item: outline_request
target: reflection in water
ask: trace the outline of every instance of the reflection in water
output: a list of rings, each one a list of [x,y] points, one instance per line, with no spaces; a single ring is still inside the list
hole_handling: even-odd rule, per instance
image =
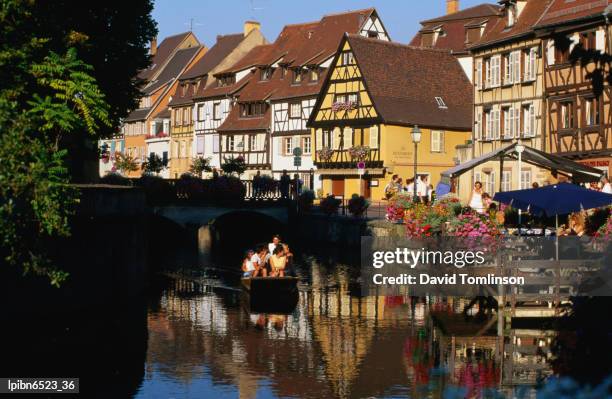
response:
[[[313,258],[304,258],[297,271],[301,278],[299,303],[294,312],[286,315],[248,313],[234,279],[212,281],[198,278],[172,278],[148,314],[149,337],[144,381],[136,398],[241,397],[357,398],[366,397],[442,397],[450,392],[458,392],[461,397],[481,397],[502,393],[535,396],[534,385],[551,373],[548,363],[553,332],[542,330],[498,330],[498,324],[490,317],[478,318],[461,313],[470,299],[357,296],[351,289],[359,271],[340,265],[330,266]]]

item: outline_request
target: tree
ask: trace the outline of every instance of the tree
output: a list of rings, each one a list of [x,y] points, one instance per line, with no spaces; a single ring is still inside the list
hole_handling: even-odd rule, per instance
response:
[[[151,153],[143,165],[143,169],[145,173],[152,174],[158,174],[167,167],[163,160],[160,156],[155,153]]]
[[[115,161],[114,165],[115,169],[125,174],[130,172],[134,172],[138,170],[138,165],[134,158],[130,155],[117,152],[115,155]]]
[[[78,201],[78,191],[68,184],[75,180],[83,165],[82,160],[90,156],[97,161],[98,154],[95,144],[98,138],[117,130],[120,120],[138,100],[138,81],[134,79],[138,71],[146,67],[149,60],[145,45],[155,33],[155,24],[150,17],[151,1],[139,0],[114,4],[63,0],[51,2],[40,2],[24,0],[3,0],[0,10],[0,132],[0,248],[2,263],[23,268],[24,272],[47,276],[53,285],[59,285],[68,275],[57,265],[53,264],[46,249],[55,237],[70,235],[68,220]]]
[[[244,158],[240,156],[236,157],[224,157],[224,163],[220,166],[224,173],[231,175],[235,173],[238,177],[246,171],[247,167]]]
[[[205,158],[200,156],[194,159],[190,167],[190,173],[199,177],[201,177],[203,172],[210,172],[212,169],[210,165],[211,158]]]

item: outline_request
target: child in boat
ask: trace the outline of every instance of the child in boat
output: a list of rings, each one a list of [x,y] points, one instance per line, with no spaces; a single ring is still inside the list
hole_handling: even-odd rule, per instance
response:
[[[256,252],[252,255],[250,260],[254,266],[257,273],[263,277],[267,277],[268,272],[266,266],[268,260],[267,255],[267,248],[263,245],[257,248],[256,247]]]
[[[275,249],[274,252],[270,258],[270,264],[271,270],[270,277],[284,277],[285,273],[285,268],[287,261],[287,257],[284,252],[284,247],[282,244],[278,244]]]
[[[252,250],[248,250],[243,260],[242,266],[243,276],[246,278],[257,277],[261,271],[259,264],[253,261],[254,254],[256,253]]]

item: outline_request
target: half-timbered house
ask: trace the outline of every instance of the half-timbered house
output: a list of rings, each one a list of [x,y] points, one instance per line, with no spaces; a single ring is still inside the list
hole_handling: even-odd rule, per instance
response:
[[[447,13],[443,16],[421,21],[421,28],[409,43],[414,46],[418,46],[449,50],[457,57],[467,76],[471,81],[473,77],[472,66],[472,57],[467,47],[480,40],[485,32],[493,26],[501,7],[494,4],[484,3],[460,11],[460,0],[447,0]]]
[[[254,47],[265,43],[265,39],[261,32],[259,23],[252,21],[246,21],[244,27],[244,32],[239,34],[219,35],[215,44],[202,58],[180,76],[177,90],[169,103],[171,114],[170,167],[170,176],[177,177],[189,171],[193,158],[197,156],[203,156],[204,139],[201,134],[195,134],[199,124],[206,123],[206,118],[214,118],[214,114],[206,114],[202,108],[202,104],[195,106],[194,98],[199,98],[205,89],[217,83],[214,74],[219,71],[226,68],[244,56]]]
[[[157,114],[167,108],[168,103],[178,87],[178,77],[197,60],[206,53],[206,47],[200,44],[194,34],[189,32],[165,39],[156,52],[149,70],[142,72],[147,81],[142,90],[143,97],[141,98],[139,108],[133,111],[125,118],[122,130],[125,140],[124,152],[135,159],[139,166],[139,170],[129,173],[130,176],[138,176],[142,173],[141,166],[147,156],[146,139],[156,134],[158,127],[153,122]]]
[[[342,41],[323,84],[308,123],[312,129],[313,157],[322,186],[323,193],[346,197],[358,192],[374,199],[383,199],[385,183],[393,173],[408,179],[414,175],[414,146],[411,139],[411,131],[416,124],[422,130],[422,139],[419,145],[417,170],[420,176],[428,176],[432,184],[437,184],[442,171],[454,165],[454,147],[467,141],[471,134],[472,87],[457,59],[449,51],[410,46],[366,38],[359,35],[346,35]],[[365,162],[365,173],[361,179],[358,173],[357,163]]]
[[[545,65],[544,70],[547,116],[545,122],[548,134],[546,145],[549,152],[567,157],[600,169],[609,175],[612,171],[612,123],[611,90],[606,77],[609,73],[609,65],[597,61],[602,55],[611,53],[608,0],[576,0],[571,2],[559,0],[554,0],[535,26],[536,34],[543,39]]]
[[[246,177],[250,178],[258,170],[278,176],[285,170],[291,173],[310,170],[313,166],[311,158],[312,147],[310,134],[306,124],[326,70],[344,33],[350,32],[387,41],[388,36],[374,9],[369,9],[324,16],[320,21],[285,26],[273,44],[258,49],[257,54],[232,68],[227,78],[232,79],[231,84],[241,86],[235,103],[226,119],[217,129],[219,136],[219,159],[221,163],[225,157],[243,156],[248,166]],[[302,150],[301,167],[294,166],[294,150],[297,146]],[[250,67],[249,76],[244,75],[244,68],[238,76],[240,68]],[[303,172],[304,181],[309,179],[311,173]]]
[[[474,116],[473,135],[473,155],[477,157],[491,152],[510,143],[520,141],[525,145],[540,150],[546,150],[545,141],[546,130],[543,117],[545,110],[542,49],[542,40],[535,36],[532,28],[544,12],[549,2],[548,0],[503,0],[500,14],[478,42],[469,47],[473,56]],[[519,172],[517,162],[505,162],[500,173],[500,163],[496,161],[482,164],[475,168],[472,175],[463,175],[460,186],[469,188],[465,192],[470,193],[473,182],[480,181],[483,185],[485,191],[492,195],[498,191],[505,191],[531,187],[533,182],[544,183],[549,177],[548,172],[524,163]]]

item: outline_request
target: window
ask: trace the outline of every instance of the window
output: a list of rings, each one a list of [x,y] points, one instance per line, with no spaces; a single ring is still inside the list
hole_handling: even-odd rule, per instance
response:
[[[289,106],[289,117],[293,119],[301,118],[302,109],[301,107],[301,103],[297,102],[298,103],[291,103]]]
[[[204,104],[199,104],[197,107],[197,117],[198,121],[204,121],[205,119],[205,109]]]
[[[302,147],[303,153],[304,155],[308,155],[312,153],[311,138],[312,137],[303,137],[302,140]]]
[[[489,140],[494,139],[500,139],[500,109],[491,109],[485,113],[486,125],[485,139]]]
[[[174,112],[174,126],[178,126],[182,124],[182,114],[180,109],[175,109]]]
[[[188,108],[183,108],[182,111],[183,115],[182,122],[183,125],[188,125],[190,122],[190,113]]]
[[[221,104],[220,102],[217,102],[213,103],[213,119],[216,120],[220,120],[221,118]]]
[[[496,87],[500,85],[500,78],[501,56],[497,55],[492,57],[486,61],[485,82],[486,87]]]
[[[507,139],[509,138],[513,138],[518,135],[519,130],[520,118],[520,110],[515,108],[511,106],[503,109],[503,113],[504,127],[503,137]]]
[[[523,137],[535,137],[536,133],[536,121],[535,108],[534,104],[530,104],[523,106]]]
[[[204,137],[200,136],[199,135],[196,139],[196,150],[197,154],[203,154],[204,152]]]
[[[491,172],[487,174],[487,179],[486,183],[484,187],[487,193],[492,196],[496,191],[495,187],[496,179],[496,175],[494,171],[491,171]]]
[[[168,151],[163,151],[162,154],[162,162],[164,166],[167,166],[168,164]]]
[[[235,75],[231,74],[233,75],[225,75],[218,77],[217,83],[219,87],[222,87],[229,86],[235,83]]]
[[[588,32],[584,32],[580,34],[580,42],[584,50],[596,50],[596,33],[595,31],[592,31]]]
[[[315,68],[311,70],[310,79],[311,82],[317,82],[319,79],[319,70],[316,68]]]
[[[258,145],[257,135],[249,135],[248,144],[249,142],[249,150],[252,151],[257,151],[259,150]]]
[[[517,17],[517,10],[516,5],[510,3],[507,7],[507,27],[512,27],[516,23]]]
[[[442,97],[435,97],[436,102],[439,108],[444,109],[448,108],[447,107]]]
[[[570,46],[568,42],[567,46],[563,45],[564,48],[560,48],[559,46],[555,45],[555,64],[560,64],[569,62],[570,50]],[[567,39],[570,41],[571,43],[571,39]],[[554,43],[558,45],[558,42]]]
[[[213,153],[219,153],[220,149],[220,138],[218,134],[214,134],[212,138],[213,138]]]
[[[508,54],[504,55],[503,59],[504,61],[504,84],[511,84],[520,82],[520,67],[521,51],[515,51]]]
[[[585,112],[585,126],[595,126],[600,124],[599,101],[595,97],[591,98],[584,98]]]
[[[353,53],[349,51],[350,52],[343,52],[342,55],[342,65],[345,66],[350,65],[354,65],[355,63],[355,61]]]
[[[573,102],[570,101],[560,102],[560,119],[561,117],[560,125],[562,129],[570,129],[574,128],[574,111]]]
[[[228,136],[227,137],[226,147],[228,152],[233,152],[235,149],[235,137],[232,135]]]
[[[301,69],[294,69],[293,72],[293,83],[297,84],[302,82],[303,73]]]
[[[367,33],[367,37],[370,38],[376,38],[374,39],[378,38],[378,33],[375,31],[368,31]]]
[[[288,156],[293,154],[293,141],[291,137],[289,137],[283,139],[283,145],[284,155]]]
[[[437,152],[439,153],[444,152],[444,132],[439,130],[432,130],[431,133],[431,152]]]
[[[536,79],[537,57],[537,47],[533,47],[528,49],[525,55],[524,78],[525,81],[532,81]]]
[[[521,173],[521,178],[520,185],[521,185],[520,189],[527,189],[531,188],[532,182],[532,175],[531,170],[522,170]]]
[[[511,191],[511,181],[512,175],[511,171],[503,171],[502,174],[502,179],[501,183],[503,192]]]
[[[260,80],[265,81],[270,80],[272,76],[273,72],[273,68],[269,67],[268,67],[261,69],[261,71]]]
[[[241,109],[241,116],[244,117],[249,117],[260,116],[264,114],[265,110],[265,104],[263,103],[258,102],[254,103],[245,103],[240,105]]]
[[[482,87],[483,62],[482,59],[477,59],[476,62],[475,75],[474,79],[475,85],[478,89],[481,89]]]

